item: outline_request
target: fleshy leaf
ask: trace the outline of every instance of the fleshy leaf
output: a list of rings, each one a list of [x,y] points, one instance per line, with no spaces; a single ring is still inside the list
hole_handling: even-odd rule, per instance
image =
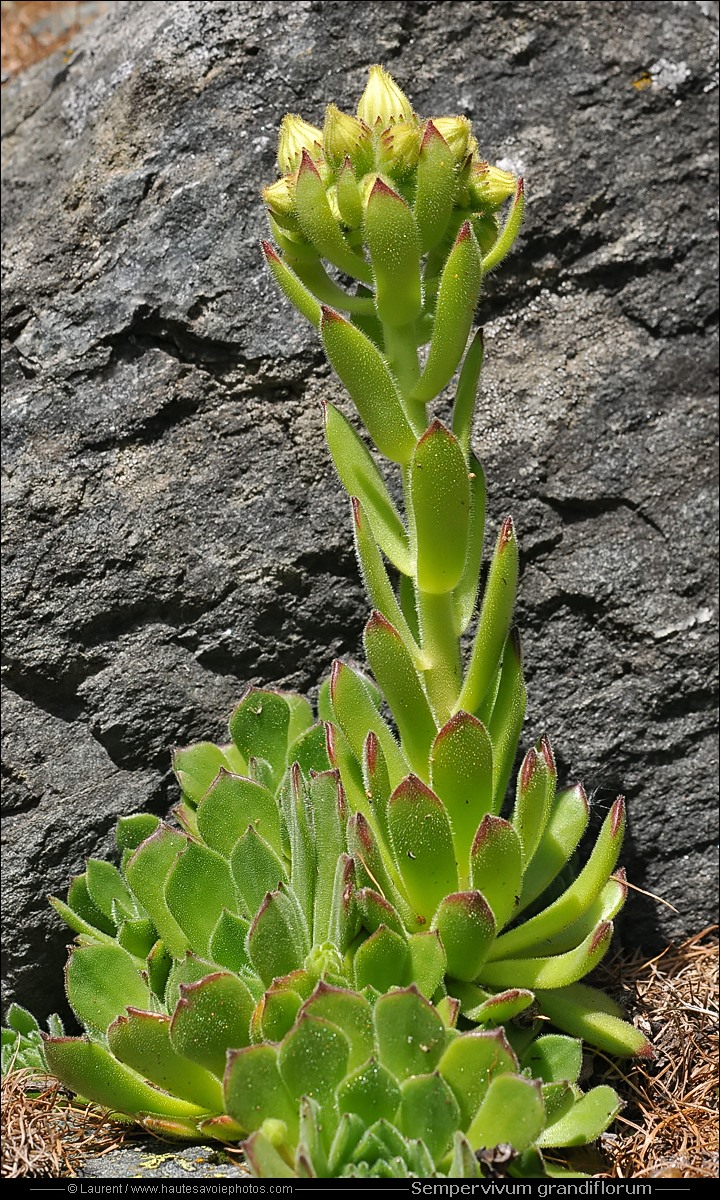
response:
[[[346,664],[337,660],[333,665],[331,680],[331,695],[335,719],[345,735],[358,762],[362,761],[364,746],[368,732],[372,731],[377,737],[382,747],[392,785],[396,785],[408,772],[408,766],[389,728],[375,707],[370,690],[361,676]]]
[[[431,1004],[413,987],[384,994],[376,1001],[373,1012],[377,1045],[381,1062],[399,1082],[411,1076],[432,1073],[437,1067],[446,1043],[446,1032],[444,1024]]]
[[[310,156],[303,150],[302,162],[298,171],[295,192],[295,212],[303,233],[321,255],[347,274],[368,283],[372,283],[372,273],[367,263],[352,250],[340,231],[330,208],[324,185]]]
[[[209,949],[212,960],[220,966],[239,974],[248,974],[252,972],[246,946],[246,940],[249,929],[249,920],[223,909],[211,936]]]
[[[415,1137],[422,1141],[436,1162],[449,1149],[460,1120],[460,1110],[452,1090],[438,1073],[407,1078],[402,1085],[402,1096],[397,1123],[400,1130],[408,1137]]]
[[[530,951],[535,945],[560,932],[569,924],[582,916],[597,898],[615,867],[621,849],[625,825],[624,801],[620,797],[613,805],[603,824],[592,852],[585,866],[570,886],[548,907],[513,930],[500,936],[489,956],[494,959]],[[537,987],[548,986],[538,982]]]
[[[305,1003],[303,1011],[315,1017],[323,1018],[333,1023],[342,1029],[349,1041],[350,1047],[348,1063],[348,1070],[352,1070],[362,1063],[366,1062],[372,1051],[373,1041],[372,1009],[365,997],[345,989],[334,987],[321,980],[310,997]]]
[[[476,718],[465,712],[458,712],[437,734],[430,753],[431,777],[432,787],[445,806],[450,822],[460,884],[465,887],[470,883],[470,855],[476,833],[484,815],[492,808],[493,786],[492,746],[486,729]],[[483,889],[482,883],[474,882],[473,886]]]
[[[296,1137],[298,1129],[298,1110],[279,1073],[277,1047],[265,1043],[230,1052],[224,1080],[225,1108],[229,1115],[244,1129],[248,1131],[259,1129],[267,1118],[285,1122],[291,1137]]]
[[[474,985],[462,985],[453,980],[453,988],[462,1002],[462,1012],[469,1020],[491,1027],[498,1027],[504,1025],[529,1007],[534,1001],[534,993],[528,989],[512,988],[491,995]]]
[[[411,325],[420,314],[422,307],[420,260],[420,246],[417,226],[411,210],[404,200],[378,176],[368,199],[364,230],[371,258],[375,280],[375,304],[378,316],[384,323],[396,326]]]
[[[355,1113],[361,1117],[367,1127],[378,1119],[393,1120],[400,1102],[401,1092],[392,1075],[372,1056],[365,1064],[349,1074],[343,1081],[337,1091],[338,1106],[341,1113]]]
[[[434,594],[443,594],[452,590],[461,579],[467,554],[470,510],[470,489],[467,466],[461,449],[455,437],[439,420],[435,420],[417,443],[410,467],[410,491],[417,541],[417,580],[421,590]]]
[[[355,987],[360,990],[370,985],[380,992],[385,992],[399,981],[403,982],[409,978],[411,963],[409,950],[405,939],[382,925],[358,946],[354,956],[353,965]]]
[[[515,194],[511,208],[505,223],[491,250],[485,255],[482,261],[483,271],[488,272],[495,269],[510,250],[516,239],[522,222],[524,211],[524,182],[521,177],[517,182]]]
[[[260,784],[246,777],[237,776],[221,770],[215,780],[198,805],[197,822],[199,832],[206,844],[227,859],[237,842],[252,824],[260,835],[279,853],[280,847],[280,828],[278,808],[272,793]]]
[[[493,813],[498,814],[501,810],[512,771],[525,715],[527,696],[522,667],[520,641],[516,631],[512,629],[506,639],[502,655],[502,662],[498,687],[491,714],[488,720],[488,728],[493,748]]]
[[[66,987],[69,1000],[74,1012],[83,1024],[103,1034],[111,1022],[129,1006],[145,1009],[151,1007],[151,995],[136,959],[119,945],[93,944],[76,947],[72,952],[66,970]]]
[[[279,782],[285,769],[290,726],[291,708],[285,696],[273,691],[249,688],[231,715],[229,726],[234,743],[245,757],[261,758],[270,764],[275,782]]]
[[[125,1015],[118,1017],[108,1028],[108,1046],[116,1058],[165,1091],[212,1111],[222,1112],[223,1106],[222,1088],[218,1080],[208,1071],[177,1052],[170,1039],[170,1018],[165,1015],[129,1008]]]
[[[248,937],[248,949],[251,962],[265,985],[269,986],[273,979],[287,974],[301,966],[310,948],[308,930],[297,902],[291,892],[282,887],[267,895],[253,921]]]
[[[191,1120],[205,1114],[201,1107],[168,1095],[149,1085],[134,1071],[120,1063],[99,1043],[80,1038],[49,1038],[43,1043],[49,1070],[74,1092],[100,1105],[111,1113],[125,1113],[129,1115],[150,1112],[181,1120]]]
[[[423,254],[433,248],[444,236],[450,220],[458,187],[458,175],[456,161],[448,145],[432,121],[428,121],[425,128],[418,161],[416,193],[413,209],[420,235]]]
[[[531,862],[525,871],[518,911],[522,910],[535,900],[556,877],[569,860],[577,846],[587,826],[589,818],[589,808],[584,789],[579,785],[556,794],[541,841]]]
[[[116,844],[121,852],[128,851],[133,851],[148,837],[155,832],[160,823],[159,818],[149,813],[138,813],[119,818],[116,826],[115,835]]]
[[[517,1072],[518,1062],[501,1029],[492,1032],[474,1031],[455,1038],[444,1051],[437,1067],[440,1074],[452,1089],[460,1108],[463,1128],[467,1128],[474,1118],[493,1078],[504,1072]]]
[[[503,819],[486,813],[479,827],[473,843],[471,859],[471,875],[473,887],[482,891],[495,917],[497,930],[501,929],[510,919],[516,908],[522,881],[522,848],[519,837],[511,824]]]
[[[334,1092],[346,1074],[350,1048],[348,1039],[337,1025],[323,1018],[311,1015],[306,1010],[300,1017],[296,1025],[284,1039],[278,1053],[278,1065],[281,1076],[290,1095],[297,1101],[302,1096],[308,1096],[323,1104]]]
[[[437,796],[416,777],[410,775],[393,791],[388,808],[388,822],[396,862],[412,905],[416,912],[429,923],[440,901],[457,887],[457,870],[449,821],[444,808]]]
[[[245,903],[247,914],[253,914],[258,911],[266,894],[277,889],[280,883],[287,883],[287,876],[285,867],[275,850],[251,825],[235,847],[231,859],[232,871],[239,890]]]
[[[467,553],[462,576],[454,592],[453,601],[455,612],[457,632],[463,634],[471,622],[475,609],[479,585],[484,538],[486,491],[484,471],[478,459],[470,452],[469,457],[470,511]]]
[[[299,277],[277,253],[269,242],[263,240],[261,244],[265,260],[278,286],[290,302],[317,330],[320,326],[321,314],[320,304],[317,298]]]
[[[296,1022],[303,1000],[302,996],[290,986],[290,980],[302,972],[295,972],[281,980],[277,980],[266,990],[254,1012],[251,1023],[251,1037],[254,1042],[267,1041],[280,1041],[289,1031]]]
[[[355,547],[365,586],[372,603],[397,629],[415,662],[419,663],[422,657],[415,638],[405,618],[391,582],[372,529],[359,500],[353,495],[352,502]]]
[[[67,906],[80,917],[84,926],[89,926],[103,933],[113,935],[116,931],[116,924],[111,915],[107,917],[91,897],[88,886],[87,875],[84,873],[73,878],[68,890]]]
[[[429,403],[447,386],[458,366],[465,350],[480,292],[482,276],[481,255],[475,236],[469,223],[465,222],[461,228],[443,269],[438,293],[433,330],[427,360],[419,381],[410,394],[413,400]]]
[[[457,707],[470,712],[476,712],[488,691],[502,656],[511,621],[518,580],[518,547],[512,518],[507,518],[503,523],[493,555],[485,588],[475,637],[466,676]]]
[[[254,1000],[247,986],[235,975],[218,972],[197,982],[180,986],[181,995],[170,1024],[170,1037],[175,1050],[181,1055],[200,1065],[222,1079],[225,1069],[228,1050],[248,1045],[250,1040],[249,1029]]]
[[[202,955],[208,953],[212,933],[223,910],[237,913],[239,899],[230,867],[221,855],[194,840],[188,840],[187,846],[169,872],[165,889],[165,896],[168,908],[186,935],[193,950]]]
[[[470,446],[478,385],[484,358],[483,330],[479,329],[475,334],[466,352],[459,378],[453,408],[452,429],[467,459],[476,471],[470,452]],[[481,510],[479,514],[481,535],[479,544],[482,545],[482,526],[484,518],[484,481],[483,479]],[[479,476],[482,480],[482,468]]]
[[[555,1034],[547,1034],[535,1040],[521,1059],[521,1068],[531,1068],[533,1078],[537,1078],[546,1083],[565,1081],[572,1083],[577,1082],[582,1065],[582,1042],[578,1039]]]
[[[411,958],[411,981],[426,998],[431,999],[441,984],[447,969],[447,958],[440,936],[436,930],[412,934],[407,940]]]
[[[311,839],[322,837],[323,851],[315,857],[313,876],[314,904],[312,916],[314,944],[318,945],[331,939],[332,918],[335,878],[337,863],[345,848],[344,816],[341,812],[342,801],[338,773],[332,769],[312,776],[309,781],[307,799],[309,817],[312,828],[309,832]]]
[[[609,947],[613,929],[611,922],[602,922],[577,948],[562,954],[548,957],[499,959],[483,962],[478,978],[481,984],[501,989],[516,986],[534,990],[538,988],[546,989],[559,988],[578,981],[601,961]],[[497,940],[490,954],[496,954]]]
[[[516,797],[511,822],[519,836],[523,849],[523,864],[530,862],[543,835],[554,797],[555,773],[554,761],[548,743],[544,740],[542,745],[548,749],[533,748],[528,751],[518,774]]]
[[[492,1148],[502,1143],[511,1145],[516,1151],[521,1152],[531,1146],[537,1139],[545,1124],[545,1113],[540,1084],[511,1074],[500,1074],[492,1080],[478,1112],[467,1131],[467,1137],[473,1149]]]
[[[165,882],[173,866],[188,843],[188,838],[162,823],[155,832],[141,844],[125,865],[125,874],[134,894],[152,918],[160,936],[174,958],[183,955],[189,947],[189,940],[169,908],[165,898]]]
[[[331,309],[324,307],[321,332],[324,346],[329,359],[350,395],[362,420],[379,451],[392,461],[404,464],[408,462],[414,449],[416,438],[405,414],[395,382],[380,351],[366,335]]]
[[[605,1130],[621,1109],[622,1104],[616,1092],[610,1086],[602,1085],[592,1089],[578,1100],[571,1109],[539,1134],[536,1143],[541,1147],[572,1146],[585,1145],[597,1139]]]
[[[306,778],[312,772],[323,772],[328,770],[330,766],[327,754],[324,724],[318,722],[305,729],[288,747],[287,760],[289,765],[297,764]]]
[[[449,975],[464,981],[472,981],[477,975],[495,936],[495,923],[493,915],[484,896],[478,891],[450,893],[441,902],[433,918],[433,928],[439,932],[447,959],[447,970]]]
[[[402,750],[412,770],[421,777],[427,776],[428,753],[436,732],[435,722],[419,674],[400,634],[386,618],[376,610],[365,628],[364,641],[368,663],[391,709],[401,737]]]
[[[254,1177],[268,1179],[296,1178],[296,1172],[274,1146],[272,1142],[261,1130],[252,1133],[243,1144],[243,1152]]]
[[[185,796],[193,806],[197,804],[215,779],[221,769],[242,773],[245,765],[244,760],[236,755],[229,755],[224,748],[209,742],[200,742],[187,747],[176,749],[173,754],[173,768]]]
[[[653,1050],[646,1036],[623,1018],[620,1008],[607,996],[599,990],[586,984],[577,982],[566,987],[551,991],[540,990],[535,994],[541,1010],[556,1026],[609,1054],[623,1056],[653,1057]]]

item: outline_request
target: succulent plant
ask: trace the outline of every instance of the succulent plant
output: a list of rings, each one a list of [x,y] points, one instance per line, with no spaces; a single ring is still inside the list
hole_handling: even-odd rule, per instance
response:
[[[44,1053],[43,1032],[36,1018],[22,1006],[12,1002],[7,1011],[7,1025],[1,1029],[1,1073],[3,1077],[11,1070],[29,1070],[39,1073],[48,1072]],[[48,1020],[48,1030],[52,1036],[63,1036],[64,1032],[63,1023],[57,1014],[51,1014]]]
[[[582,1097],[576,1084],[581,1062],[580,1042],[561,1035],[535,1038],[519,1059],[501,1030],[458,1033],[415,988],[397,989],[379,996],[339,989],[320,983],[281,1042],[230,1051],[224,1083],[228,1113],[250,1133],[243,1147],[252,1172],[260,1176],[340,1177],[345,1176],[479,1178],[484,1174],[477,1155],[503,1144],[511,1146],[509,1174],[546,1174],[541,1148],[583,1144],[597,1137],[619,1110],[618,1098],[610,1087],[597,1087]]]
[[[43,1042],[47,1067],[80,1096],[127,1115],[155,1133],[189,1139],[247,1140],[246,1151],[254,1170],[261,1173],[466,1174],[481,1171],[473,1152],[507,1143],[513,1151],[512,1171],[544,1172],[541,1146],[573,1145],[598,1135],[618,1110],[612,1089],[595,1089],[584,1098],[577,1089],[581,1041],[559,1035],[539,1036],[539,1022],[504,1033],[496,1027],[533,998],[519,988],[493,998],[482,1013],[469,1011],[489,1028],[459,1035],[454,1027],[460,1012],[440,929],[409,931],[380,922],[371,934],[362,917],[370,902],[360,872],[372,869],[353,837],[358,823],[347,808],[337,770],[322,770],[324,749],[308,708],[291,695],[250,690],[229,722],[236,740],[223,747],[205,743],[176,752],[174,763],[184,798],[176,812],[184,832],[143,813],[120,819],[117,831],[121,867],[92,859],[56,908],[78,935],[66,972],[67,995],[86,1035],[70,1039],[57,1030]],[[495,1086],[487,1073],[487,1063],[509,1077]]]
[[[223,1117],[222,1095],[201,1070],[188,1067],[185,1058],[204,1068],[209,1060],[221,1077],[227,1051],[259,1039],[284,1037],[318,981],[384,990],[387,986],[416,984],[428,998],[440,988],[447,965],[438,933],[427,931],[405,935],[392,963],[385,942],[361,936],[354,860],[348,852],[348,811],[337,771],[327,768],[324,726],[312,724],[311,706],[290,694],[250,689],[230,718],[232,742],[222,747],[205,742],[175,753],[174,765],[184,796],[176,811],[178,829],[149,814],[134,814],[118,821],[116,837],[121,856],[120,868],[96,859],[72,882],[66,902],[53,898],[54,907],[78,936],[66,969],[66,989],[71,1006],[87,1032],[84,1040],[55,1035],[44,1042],[48,1065],[63,1081],[85,1097],[140,1118],[151,1128],[172,1116],[179,1136],[188,1110],[169,1099],[161,1106],[140,1073],[155,1087],[173,1089],[185,1071],[191,1072],[178,1094],[181,1101],[215,1098],[203,1121]],[[189,1121],[184,1134],[197,1137],[197,1122]],[[227,1122],[220,1121],[218,1136],[227,1136]]]
[[[295,115],[282,123],[278,156],[282,177],[264,191],[277,250],[264,242],[265,259],[285,295],[312,322],[371,442],[333,404],[325,404],[325,435],[339,478],[351,498],[356,553],[373,608],[364,636],[371,676],[338,661],[318,698],[319,721],[302,697],[251,687],[232,714],[228,744],[201,743],[176,752],[173,765],[183,794],[172,824],[138,813],[118,822],[119,867],[93,859],[55,907],[77,935],[66,972],[67,996],[86,1034],[68,1039],[57,1026],[44,1041],[45,1062],[70,1089],[163,1135],[241,1141],[256,1175],[481,1176],[502,1144],[510,1175],[551,1174],[542,1150],[592,1141],[617,1113],[618,1099],[609,1087],[580,1093],[581,1040],[617,1054],[650,1054],[648,1043],[603,993],[581,981],[606,952],[627,885],[617,866],[624,828],[624,802],[615,801],[580,869],[573,862],[590,817],[581,786],[558,791],[554,755],[545,736],[526,754],[508,798],[525,712],[525,686],[513,615],[519,552],[512,519],[503,521],[481,590],[486,484],[470,439],[484,349],[478,333],[467,343],[483,278],[509,252],[521,224],[523,183],[482,161],[465,117],[420,121],[390,75],[374,66],[354,117],[330,106],[322,132]],[[449,426],[426,411],[460,369]],[[39,1039],[24,1015],[7,1040]],[[548,1019],[565,1033],[546,1033]]]
[[[375,67],[353,118],[330,106],[323,132],[292,115],[284,120],[277,157],[284,177],[264,193],[282,257],[265,243],[270,271],[293,304],[318,327],[329,361],[346,387],[374,449],[399,476],[394,490],[365,440],[334,405],[325,404],[325,435],[340,480],[350,496],[357,557],[374,610],[364,632],[366,658],[389,709],[386,721],[364,678],[348,664],[334,663],[330,688],[332,720],[328,750],[354,814],[349,825],[350,848],[360,869],[358,901],[365,926],[379,939],[427,929],[439,931],[448,961],[448,988],[475,1020],[506,1020],[535,999],[559,1026],[612,1053],[647,1053],[648,1044],[595,989],[577,985],[605,954],[626,889],[623,873],[615,874],[625,823],[623,799],[616,800],[579,875],[568,879],[568,864],[588,824],[588,804],[581,786],[557,792],[555,758],[546,737],[527,753],[519,770],[514,804],[505,817],[503,808],[525,714],[525,689],[517,635],[511,626],[518,576],[518,545],[511,517],[500,528],[478,605],[486,506],[483,470],[470,444],[483,352],[481,336],[468,340],[483,277],[510,250],[522,220],[523,183],[480,162],[468,122],[461,116],[420,121],[389,74]],[[426,411],[460,368],[450,428]],[[324,263],[359,281],[353,293],[328,285]],[[496,209],[513,195],[509,215],[500,233]],[[355,187],[359,198],[356,211],[341,201]],[[461,640],[475,624],[467,661]],[[400,488],[404,498],[404,515],[392,497]],[[423,366],[417,352],[427,343]]]

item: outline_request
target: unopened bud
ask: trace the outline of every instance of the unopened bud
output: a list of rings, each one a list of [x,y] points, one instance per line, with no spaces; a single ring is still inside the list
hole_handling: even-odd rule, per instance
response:
[[[334,167],[340,166],[347,157],[361,174],[372,165],[372,135],[368,126],[356,118],[342,111],[332,104],[327,107],[323,132],[323,144],[327,160]]]
[[[409,100],[384,68],[378,65],[370,67],[368,82],[358,104],[357,117],[373,130],[379,121],[381,129],[412,117],[413,111]]]
[[[396,179],[401,179],[411,173],[416,166],[419,157],[421,140],[419,128],[416,121],[400,121],[384,131],[379,140],[377,155],[378,166]]]
[[[281,172],[287,175],[297,170],[302,159],[303,151],[307,151],[311,159],[317,162],[322,158],[322,132],[296,114],[286,114],[280,128],[277,159]]]
[[[518,178],[511,173],[484,163],[478,163],[475,167],[470,187],[472,197],[477,207],[486,207],[492,210],[499,208],[505,201],[515,194]]]
[[[262,194],[264,200],[273,213],[281,215],[292,214],[294,202],[294,181],[292,176],[284,176],[274,183],[264,188]]]
[[[453,117],[447,117],[433,118],[433,123],[436,129],[444,138],[457,162],[463,162],[468,153],[471,134],[471,125],[469,120],[461,115]]]

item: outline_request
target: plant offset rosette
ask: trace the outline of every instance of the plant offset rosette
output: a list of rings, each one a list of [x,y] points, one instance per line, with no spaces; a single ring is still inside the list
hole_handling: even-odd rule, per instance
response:
[[[580,1042],[556,1034],[534,1039],[520,1059],[501,1031],[457,1033],[415,989],[398,989],[380,996],[333,988],[321,983],[301,1010],[297,1022],[277,1046],[266,1043],[230,1053],[224,1087],[228,1111],[240,1126],[253,1131],[243,1146],[254,1175],[277,1177],[433,1177],[480,1178],[483,1172],[477,1155],[503,1144],[512,1148],[509,1174],[522,1176],[552,1173],[543,1160],[541,1148],[583,1144],[597,1137],[619,1110],[617,1095],[608,1087],[597,1087],[582,1097],[576,1084],[581,1062]]]
[[[499,1141],[512,1148],[512,1174],[544,1173],[543,1148],[583,1144],[599,1135],[619,1109],[614,1091],[603,1086],[583,1095],[576,1085],[582,1056],[578,1039],[539,1035],[537,1028],[459,1034],[454,1027],[461,1005],[443,992],[446,959],[438,931],[399,932],[380,926],[372,937],[361,928],[360,856],[350,856],[350,821],[337,771],[323,770],[324,743],[306,705],[293,696],[250,690],[231,717],[232,742],[223,748],[206,742],[175,754],[175,768],[184,792],[177,814],[185,832],[140,813],[120,820],[117,832],[121,869],[93,859],[56,908],[78,935],[65,975],[68,997],[86,1035],[68,1039],[59,1028],[44,1043],[46,1065],[73,1091],[168,1137],[244,1142],[248,1160],[257,1175],[480,1175],[476,1151],[489,1153]],[[40,1038],[32,1018],[17,1010],[14,1028]]]
[[[375,450],[392,463],[404,496],[404,514],[393,499],[393,489],[365,441],[336,407],[325,404],[325,433],[337,473],[351,498],[357,556],[374,610],[365,630],[366,658],[388,706],[390,723],[382,717],[365,679],[345,663],[335,663],[331,680],[332,736],[328,750],[354,814],[349,826],[350,848],[359,866],[358,906],[370,937],[386,943],[422,929],[439,932],[447,959],[447,988],[473,1020],[504,1022],[534,1000],[557,1025],[612,1053],[648,1053],[647,1042],[603,995],[579,982],[605,954],[627,890],[622,873],[615,874],[625,823],[622,798],[612,806],[585,867],[571,880],[567,868],[589,821],[587,800],[581,786],[557,792],[554,756],[545,737],[527,754],[519,771],[514,806],[502,815],[526,708],[518,639],[511,627],[518,576],[518,545],[511,518],[501,525],[478,604],[485,526],[485,486],[482,468],[471,448],[471,432],[484,348],[479,334],[468,342],[483,277],[511,248],[522,218],[523,187],[479,159],[468,122],[462,117],[418,121],[406,97],[382,68],[374,67],[354,118],[329,107],[323,132],[292,116],[284,120],[277,157],[285,176],[264,192],[281,255],[263,245],[271,271],[290,301],[318,327],[328,358],[348,391]],[[449,427],[426,411],[460,369]],[[496,210],[512,196],[509,214],[501,230]],[[359,281],[353,291],[341,287],[342,275]],[[470,651],[464,656],[461,640],[472,634]]]
[[[71,885],[66,903],[54,899],[55,908],[78,936],[66,969],[66,989],[71,1006],[87,1033],[82,1039],[55,1036],[45,1041],[47,1064],[67,1085],[85,1097],[134,1117],[150,1128],[179,1136],[241,1136],[226,1118],[222,1090],[206,1076],[222,1078],[227,1052],[259,1040],[283,1038],[320,979],[339,986],[369,987],[377,994],[392,985],[414,985],[429,998],[441,989],[447,964],[438,933],[426,930],[405,935],[391,962],[385,945],[361,935],[356,879],[357,862],[348,851],[348,811],[337,770],[328,769],[325,726],[313,723],[309,704],[295,695],[250,689],[229,721],[232,741],[223,747],[204,742],[175,753],[174,764],[184,798],[174,812],[181,829],[139,813],[119,820],[116,837],[121,856],[121,868],[93,859]]]

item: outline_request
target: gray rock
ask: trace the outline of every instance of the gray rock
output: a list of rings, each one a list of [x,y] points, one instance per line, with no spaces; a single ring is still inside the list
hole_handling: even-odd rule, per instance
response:
[[[249,1188],[249,1171],[242,1161],[233,1161],[220,1149],[207,1146],[183,1146],[172,1150],[157,1140],[145,1136],[118,1149],[112,1150],[98,1157],[88,1157],[78,1172],[78,1177],[82,1179],[165,1179],[199,1181],[217,1179],[229,1179],[244,1180]],[[192,1194],[192,1182],[188,1185],[188,1194]]]
[[[122,3],[61,53],[17,78],[4,91],[4,418],[6,770],[7,992],[42,1015],[62,1004],[60,963],[68,937],[44,904],[90,854],[106,854],[117,813],[170,805],[169,748],[193,738],[221,738],[230,707],[252,681],[313,691],[337,654],[359,654],[365,607],[357,577],[345,504],[323,448],[319,399],[342,398],[311,333],[275,293],[258,255],[265,224],[258,189],[274,176],[275,130],[288,109],[320,122],[325,101],[353,106],[370,62],[384,61],[423,113],[463,111],[472,117],[484,154],[526,174],[530,201],[521,247],[487,287],[480,314],[487,330],[488,362],[476,440],[489,477],[491,531],[511,509],[525,550],[520,609],[530,693],[526,740],[548,731],[565,779],[583,778],[601,815],[618,790],[629,798],[631,833],[626,859],[634,883],[671,901],[677,912],[634,894],[624,935],[649,948],[707,925],[714,915],[715,662],[715,253],[716,5],[617,3]]]

